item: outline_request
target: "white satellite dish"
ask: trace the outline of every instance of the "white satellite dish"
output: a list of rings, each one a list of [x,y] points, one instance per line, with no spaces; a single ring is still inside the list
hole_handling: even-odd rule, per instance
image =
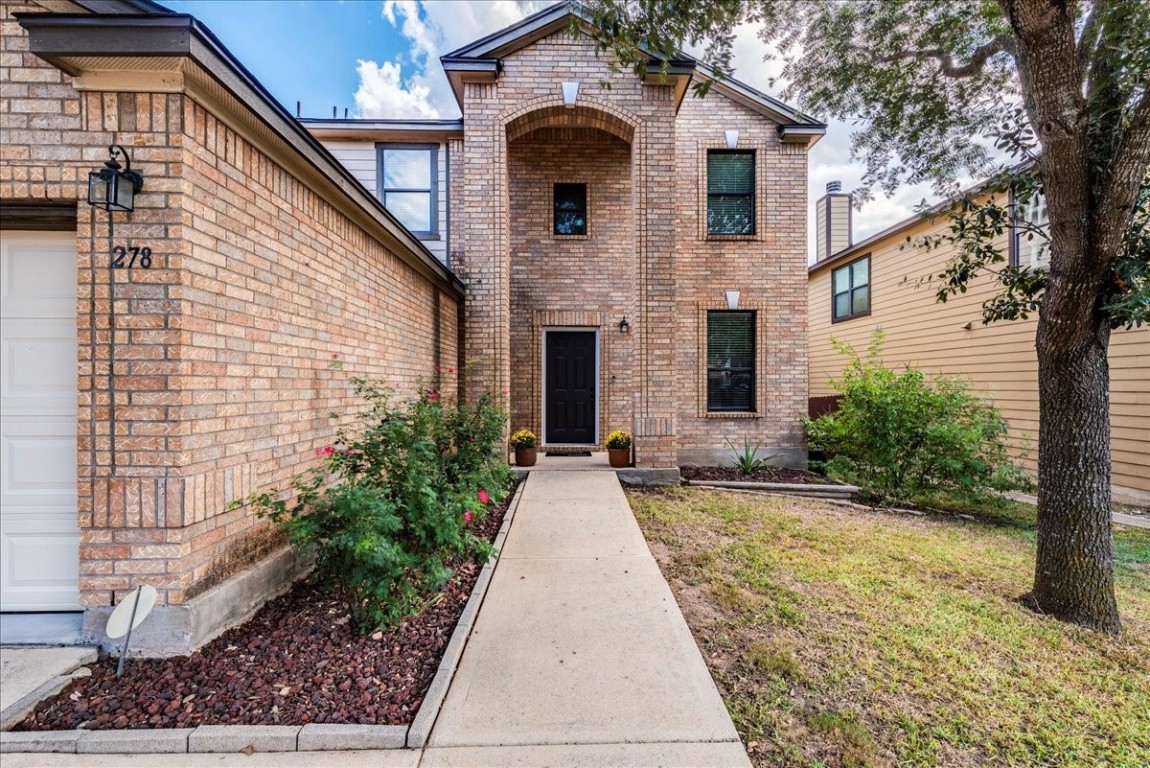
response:
[[[154,606],[157,598],[157,591],[152,585],[143,585],[129,594],[113,611],[106,625],[106,634],[111,639],[116,639],[124,636],[139,626],[149,614]]]
[[[151,611],[155,604],[158,591],[151,585],[142,585],[127,596],[113,611],[106,625],[105,631],[110,640],[126,636],[123,645],[117,665],[117,678],[122,674],[125,659],[127,655],[132,631],[141,624]]]

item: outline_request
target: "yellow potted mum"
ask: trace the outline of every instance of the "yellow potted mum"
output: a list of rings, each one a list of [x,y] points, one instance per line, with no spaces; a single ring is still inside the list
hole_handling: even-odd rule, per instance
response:
[[[615,468],[628,467],[631,463],[631,451],[632,437],[629,432],[622,430],[617,430],[610,433],[607,438],[606,443],[608,450],[610,465]]]
[[[534,433],[526,429],[520,429],[512,434],[508,440],[515,453],[515,465],[522,467],[529,467],[535,465],[537,457],[537,439]]]

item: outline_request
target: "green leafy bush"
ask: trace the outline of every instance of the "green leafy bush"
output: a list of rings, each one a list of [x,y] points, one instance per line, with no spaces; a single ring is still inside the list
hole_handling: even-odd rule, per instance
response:
[[[490,544],[472,534],[469,527],[506,494],[511,473],[502,455],[504,415],[488,395],[471,405],[445,403],[437,389],[426,389],[413,402],[393,403],[389,390],[365,379],[352,379],[355,390],[369,405],[361,415],[337,424],[335,444],[318,449],[323,465],[292,483],[293,493],[286,497],[275,490],[249,497],[257,513],[285,527],[296,549],[315,558],[314,581],[340,594],[347,601],[354,625],[362,632],[393,623],[415,612],[427,595],[443,588],[451,574],[449,560],[467,556],[483,561],[493,553]]]
[[[835,349],[851,358],[843,376],[831,383],[842,395],[835,412],[806,422],[809,446],[830,456],[825,468],[831,475],[856,483],[869,492],[899,501],[924,492],[943,489],[970,493],[1029,488],[1029,479],[1008,459],[1007,423],[989,402],[971,394],[964,379],[943,377],[928,381],[921,370],[909,367],[900,372],[883,367],[878,358],[884,335],[876,332],[863,359],[848,345],[834,340]]]

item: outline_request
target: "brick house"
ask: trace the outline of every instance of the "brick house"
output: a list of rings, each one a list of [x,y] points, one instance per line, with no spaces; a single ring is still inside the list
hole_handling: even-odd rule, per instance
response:
[[[508,391],[512,428],[528,427],[540,435],[545,449],[600,448],[611,429],[633,431],[636,467],[654,471],[730,457],[726,442],[748,440],[790,464],[806,462],[800,419],[806,412],[805,297],[807,152],[826,127],[740,82],[719,78],[689,57],[663,63],[653,57],[649,75],[613,74],[586,31],[573,36],[571,26],[585,23],[577,4],[561,3],[441,58],[463,118],[455,121],[303,120],[305,125],[404,221],[466,284],[467,391]],[[705,80],[713,85],[705,100],[693,97],[690,86]]]
[[[668,62],[665,77],[617,74],[609,91],[598,87],[610,70],[587,35],[570,35],[571,6],[556,6],[442,59],[464,114],[462,121],[299,121],[286,112],[200,22],[145,0],[0,0],[0,204],[3,342],[0,608],[6,613],[57,611],[84,625],[50,630],[44,639],[99,638],[110,607],[140,583],[157,587],[160,605],[133,642],[150,653],[195,648],[281,589],[300,568],[275,532],[234,501],[255,490],[285,486],[332,436],[328,415],[355,407],[345,374],[371,375],[411,395],[439,369],[445,392],[508,391],[513,427],[532,427],[552,447],[599,447],[610,429],[633,430],[637,468],[677,477],[677,464],[727,454],[724,441],[747,439],[793,462],[805,458],[800,420],[806,411],[806,152],[826,128],[746,85],[719,78],[704,101],[689,96],[690,84],[714,76],[689,58]],[[111,144],[121,146],[144,179],[131,213],[109,213],[86,204],[88,175],[107,161]],[[117,246],[151,258],[113,269]]]

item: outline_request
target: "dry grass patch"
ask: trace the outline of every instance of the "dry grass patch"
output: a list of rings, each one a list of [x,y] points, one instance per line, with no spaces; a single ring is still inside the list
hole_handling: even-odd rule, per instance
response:
[[[630,492],[632,506],[678,598],[755,764],[765,766],[1088,766],[1143,768],[1150,764],[1150,530],[1116,530],[1118,598],[1127,630],[1111,638],[1044,618],[1022,607],[1016,599],[1030,587],[1034,557],[1032,512],[1009,504],[980,522],[938,517],[916,518],[846,509],[815,502],[683,488],[672,492]]]

